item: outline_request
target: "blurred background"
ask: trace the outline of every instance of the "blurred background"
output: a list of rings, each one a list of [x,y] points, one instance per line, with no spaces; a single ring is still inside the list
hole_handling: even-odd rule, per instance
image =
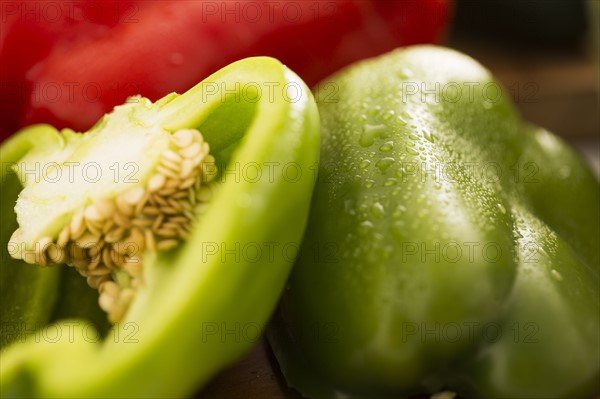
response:
[[[447,45],[468,53],[488,67],[508,89],[525,119],[556,133],[571,142],[584,152],[593,165],[598,176],[600,171],[598,138],[600,134],[599,91],[599,70],[600,0],[488,0],[483,2],[471,0],[457,0],[450,34],[446,41]]]

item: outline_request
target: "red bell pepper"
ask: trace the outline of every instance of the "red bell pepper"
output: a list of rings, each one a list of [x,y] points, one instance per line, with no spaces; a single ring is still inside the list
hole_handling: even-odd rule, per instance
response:
[[[311,85],[338,69],[359,59],[373,56],[403,45],[436,41],[444,31],[449,11],[449,0],[331,0],[187,1],[148,1],[67,0],[55,2],[33,1],[5,1],[1,3],[0,58],[0,137],[4,138],[19,128],[34,123],[49,123],[58,128],[69,127],[83,131],[101,116],[131,95],[140,94],[154,100],[172,91],[183,92],[216,70],[240,58],[256,55],[269,55],[280,59]]]

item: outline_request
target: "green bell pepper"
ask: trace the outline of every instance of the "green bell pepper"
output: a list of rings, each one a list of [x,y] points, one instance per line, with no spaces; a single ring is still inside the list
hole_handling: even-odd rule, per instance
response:
[[[258,57],[242,60],[221,69],[182,95],[173,93],[154,103],[138,96],[105,116],[85,135],[41,125],[24,129],[2,145],[1,211],[2,357],[0,376],[2,397],[179,397],[189,395],[252,347],[275,306],[289,273],[307,219],[314,178],[309,171],[319,158],[319,115],[312,94],[299,77],[273,58]],[[128,253],[125,262],[109,267],[109,260],[82,265],[76,254],[66,254],[85,240],[76,234],[84,220],[88,240],[103,208],[95,202],[101,194],[116,221],[104,222],[100,234],[106,249],[115,225],[128,211],[150,210],[151,199],[134,195],[145,189],[171,204],[154,208],[156,216],[123,221],[133,238],[136,226],[161,225],[173,209],[188,209],[180,202],[205,191],[171,194],[168,178],[152,174],[169,165],[166,150],[170,147],[169,160],[183,155],[195,158],[206,145],[185,143],[202,133],[212,153],[197,159],[212,160],[217,169],[209,185],[212,198],[170,220],[174,223],[191,217],[178,239],[155,241],[145,235],[144,253]],[[115,309],[114,297],[102,297],[108,286],[136,293],[127,306],[112,314],[112,327],[100,309]],[[48,264],[65,258],[72,267],[35,267],[17,258]],[[101,287],[100,308],[97,295],[76,272],[87,276],[89,285]],[[74,182],[56,179],[59,173],[66,179],[75,160],[80,169],[73,167]],[[91,185],[98,169],[111,178]],[[190,176],[186,158],[180,162],[181,176]],[[56,240],[52,254],[39,246]],[[140,265],[144,265],[140,276],[126,274]],[[186,178],[176,190],[185,190],[189,185]],[[126,160],[136,173],[127,176]],[[198,169],[205,173],[211,165],[201,163]],[[63,232],[71,234],[69,243],[64,245]],[[83,167],[95,164],[81,179]],[[84,219],[74,217],[85,206]],[[170,232],[157,229],[156,237]],[[109,201],[118,195],[115,208]],[[111,274],[93,272],[108,269]]]
[[[466,398],[590,398],[600,391],[599,184],[584,161],[553,134],[523,122],[500,84],[480,65],[468,57],[448,49],[418,45],[353,65],[325,80],[316,89],[322,129],[321,162],[301,256],[293,270],[269,338],[289,384],[311,398],[397,398],[449,389]]]

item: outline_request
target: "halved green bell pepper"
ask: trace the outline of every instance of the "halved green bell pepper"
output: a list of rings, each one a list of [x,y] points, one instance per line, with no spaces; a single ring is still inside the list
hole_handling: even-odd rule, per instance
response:
[[[191,229],[188,239],[176,249],[162,252],[146,251],[143,258],[143,283],[124,318],[110,329],[97,304],[97,295],[72,268],[62,267],[39,268],[10,257],[7,248],[12,233],[17,226],[13,209],[21,186],[11,167],[32,151],[59,148],[74,134],[68,131],[58,132],[46,125],[26,128],[1,146],[2,178],[1,276],[2,292],[2,359],[0,373],[1,397],[178,397],[190,395],[221,369],[238,358],[256,342],[280,295],[294,259],[294,251],[305,227],[314,180],[310,167],[318,160],[319,144],[318,114],[312,95],[300,78],[275,59],[258,57],[236,62],[215,73],[182,95],[171,94],[154,104],[140,97],[103,118],[92,130],[122,125],[120,145],[127,144],[128,129],[161,129],[170,132],[191,128],[198,129],[209,144],[220,174],[215,183],[215,194]]]
[[[398,50],[384,56],[359,63],[328,78],[317,87],[322,133],[321,162],[301,256],[292,273],[269,338],[289,384],[311,398],[397,398],[449,389],[467,398],[590,398],[600,391],[600,314],[599,185],[586,163],[557,137],[543,129],[524,124],[501,85],[479,63],[453,50],[424,46]]]

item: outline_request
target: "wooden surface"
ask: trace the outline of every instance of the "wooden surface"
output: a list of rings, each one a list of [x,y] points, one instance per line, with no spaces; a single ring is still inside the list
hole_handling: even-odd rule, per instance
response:
[[[219,374],[209,385],[195,396],[199,399],[249,399],[253,398],[268,399],[299,399],[303,398],[295,390],[288,388],[265,339],[259,342],[243,359],[228,369]]]
[[[471,39],[452,38],[447,45],[469,54],[488,67],[507,88],[525,119],[544,127],[562,136],[580,149],[594,165],[596,171],[600,176],[600,150],[599,145],[600,119],[598,115],[599,84],[598,79],[599,71],[597,61],[590,46],[584,46],[582,51],[552,52],[544,52],[538,53],[534,50],[514,48],[496,47],[485,42],[478,42]],[[207,399],[250,399],[254,398],[269,399],[281,398],[286,399],[300,399],[300,395],[286,385],[267,343],[263,340],[246,356],[236,364],[220,373],[207,387],[197,394],[196,398]]]

